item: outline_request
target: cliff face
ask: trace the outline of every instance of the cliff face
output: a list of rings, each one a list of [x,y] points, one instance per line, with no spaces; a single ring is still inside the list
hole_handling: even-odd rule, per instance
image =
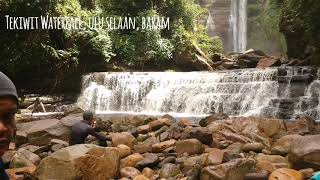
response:
[[[207,16],[205,22],[202,22],[208,27],[207,31],[210,36],[219,36],[223,42],[223,44],[225,51],[233,50],[232,49],[232,32],[230,32],[230,20],[229,22],[231,11],[231,0],[199,0],[198,3],[199,3],[201,7],[206,7],[208,10],[208,18]]]

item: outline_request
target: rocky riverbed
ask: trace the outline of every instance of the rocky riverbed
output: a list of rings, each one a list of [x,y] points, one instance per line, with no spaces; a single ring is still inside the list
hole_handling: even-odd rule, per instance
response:
[[[158,118],[132,117],[115,120],[97,119],[101,132],[107,135],[109,140],[106,148],[98,146],[94,137],[88,137],[87,144],[69,146],[68,142],[71,126],[82,119],[81,109],[74,107],[65,108],[64,114],[56,115],[42,119],[31,119],[17,122],[16,150],[8,151],[2,158],[9,167],[7,171],[13,179],[35,179],[44,180],[53,179],[60,180],[93,179],[97,180],[114,179],[133,179],[138,180],[173,179],[208,180],[225,179],[229,180],[252,179],[288,179],[297,180],[310,178],[312,174],[320,169],[320,135],[316,135],[320,132],[319,125],[309,117],[303,117],[292,122],[285,122],[279,119],[247,117],[229,117],[225,113],[214,114],[203,119],[197,124],[186,118],[177,120],[168,114]]]

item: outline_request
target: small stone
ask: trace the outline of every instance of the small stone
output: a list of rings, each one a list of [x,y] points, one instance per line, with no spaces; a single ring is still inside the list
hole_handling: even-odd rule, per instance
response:
[[[152,152],[159,153],[170,147],[174,146],[176,144],[176,140],[172,139],[170,140],[168,140],[163,142],[157,143],[152,145]]]
[[[130,155],[125,158],[120,160],[120,167],[135,167],[137,163],[143,159],[144,158],[141,154],[137,153],[133,153],[135,154]]]
[[[142,173],[145,177],[150,178],[151,178],[155,175],[155,171],[148,167],[147,167],[143,169]]]
[[[131,150],[130,147],[127,146],[123,144],[121,144],[117,146],[118,150],[119,150],[119,154],[121,159],[126,157],[131,154]]]
[[[186,139],[188,140],[177,141],[176,146],[176,152],[181,154],[184,153],[188,153],[189,155],[196,154],[201,154],[204,150],[203,144],[198,140],[196,139]]]
[[[137,169],[133,167],[125,167],[120,169],[120,173],[121,177],[125,178],[129,178],[132,179],[139,175],[140,174],[142,173]]]
[[[180,173],[180,169],[177,166],[177,165],[169,163],[165,164],[164,164],[162,168],[160,170],[160,178],[168,178],[173,177],[179,174]]]
[[[256,143],[247,143],[243,145],[242,150],[245,152],[253,151],[256,152],[260,152],[264,149],[264,145],[260,143],[254,142]]]

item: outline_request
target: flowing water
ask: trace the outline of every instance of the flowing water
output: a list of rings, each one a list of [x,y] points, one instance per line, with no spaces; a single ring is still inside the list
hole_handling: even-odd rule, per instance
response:
[[[309,67],[289,67],[285,68],[271,68],[263,70],[257,69],[247,69],[211,72],[117,72],[94,73],[83,76],[82,92],[78,100],[78,105],[84,109],[90,109],[99,112],[107,113],[152,114],[161,114],[168,113],[177,116],[204,116],[216,112],[222,111],[231,116],[249,116],[276,117],[286,119],[292,119],[301,114],[308,114],[320,120],[320,107],[319,103],[320,91],[320,87],[319,70]]]

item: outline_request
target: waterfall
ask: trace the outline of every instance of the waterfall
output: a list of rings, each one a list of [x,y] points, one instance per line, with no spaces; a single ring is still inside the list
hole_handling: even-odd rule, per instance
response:
[[[232,35],[233,51],[238,52],[243,52],[246,50],[247,42],[247,0],[232,0],[231,7],[231,13],[230,20],[232,31]]]
[[[264,70],[256,69],[245,69],[210,72],[105,72],[89,74],[83,77],[82,90],[77,103],[82,109],[90,109],[100,113],[123,113],[162,114],[167,113],[176,116],[182,115],[187,116],[204,116],[212,113],[217,112],[221,109],[230,116],[248,116],[275,117],[283,119],[294,119],[298,115],[309,115],[320,121],[320,70],[314,67],[281,67],[277,68],[269,68]]]
[[[150,114],[155,113],[183,113],[197,115],[203,115],[219,111],[222,108],[225,113],[233,116],[268,115],[275,111],[267,107],[270,100],[277,97],[278,83],[275,78],[277,74],[277,69],[260,70],[254,69],[246,69],[244,70],[223,71],[215,72],[137,72],[131,73],[127,72],[119,73],[95,73],[87,75],[83,79],[83,86],[82,93],[78,100],[78,105],[84,109],[90,109],[98,111],[113,112],[142,112]]]

